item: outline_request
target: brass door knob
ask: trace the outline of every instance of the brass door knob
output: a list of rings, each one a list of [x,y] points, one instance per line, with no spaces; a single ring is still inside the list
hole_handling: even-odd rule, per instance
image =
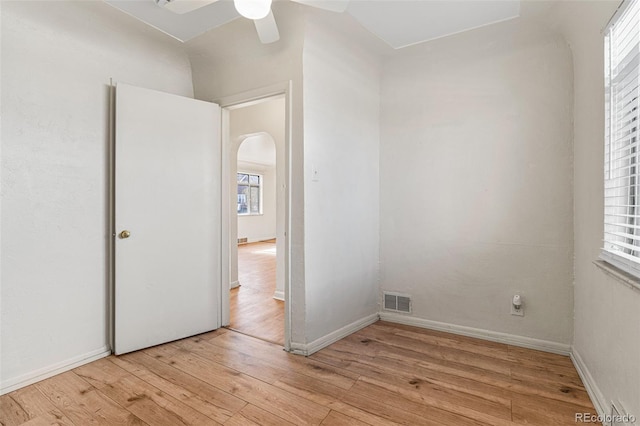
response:
[[[120,238],[123,239],[129,238],[131,234],[130,231],[127,230],[123,230],[119,235]]]

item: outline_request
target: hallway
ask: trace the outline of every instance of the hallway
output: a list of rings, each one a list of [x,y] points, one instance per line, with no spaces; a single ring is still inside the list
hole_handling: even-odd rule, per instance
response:
[[[231,290],[230,306],[231,318],[230,328],[245,334],[284,346],[284,302],[273,298],[276,282],[276,247],[275,240],[262,242],[246,244],[238,246],[238,267],[240,287]]]

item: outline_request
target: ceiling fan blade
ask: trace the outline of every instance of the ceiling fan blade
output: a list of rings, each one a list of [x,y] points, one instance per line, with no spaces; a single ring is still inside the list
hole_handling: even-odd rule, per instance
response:
[[[195,10],[208,5],[219,0],[155,0],[157,5],[161,7],[177,14],[184,14]]]
[[[260,40],[263,44],[267,44],[272,43],[278,41],[280,37],[278,28],[272,11],[270,11],[268,15],[264,18],[257,20],[253,20]]]
[[[291,0],[293,1],[302,4],[326,10],[334,12],[343,13],[347,8],[350,0]]]

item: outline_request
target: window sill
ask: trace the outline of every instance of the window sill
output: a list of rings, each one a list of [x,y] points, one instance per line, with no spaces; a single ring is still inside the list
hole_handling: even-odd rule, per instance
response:
[[[247,217],[258,216],[262,216],[265,214],[261,213],[255,213],[253,214],[239,214],[236,216],[241,217]]]
[[[621,282],[621,283],[634,290],[640,291],[640,279],[639,279],[632,275],[603,260],[593,260],[594,265],[601,269],[602,271]]]

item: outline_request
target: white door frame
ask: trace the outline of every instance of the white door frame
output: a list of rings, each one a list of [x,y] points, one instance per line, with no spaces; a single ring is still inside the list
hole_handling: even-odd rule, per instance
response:
[[[263,101],[273,97],[285,95],[285,142],[284,150],[285,164],[276,166],[284,168],[284,184],[286,185],[284,205],[284,212],[277,212],[284,215],[284,292],[285,296],[284,317],[284,349],[290,351],[291,329],[290,282],[291,274],[290,261],[291,257],[290,240],[291,231],[290,220],[291,190],[290,177],[291,137],[292,133],[291,124],[291,80],[258,89],[214,100],[221,108],[222,116],[221,130],[222,152],[222,194],[221,219],[222,223],[221,244],[222,269],[221,304],[219,311],[221,316],[221,324],[225,326],[230,324],[230,286],[231,244],[238,241],[232,241],[231,216],[232,212],[231,197],[231,186],[230,167],[231,161],[237,161],[233,142],[230,136],[230,111]]]

